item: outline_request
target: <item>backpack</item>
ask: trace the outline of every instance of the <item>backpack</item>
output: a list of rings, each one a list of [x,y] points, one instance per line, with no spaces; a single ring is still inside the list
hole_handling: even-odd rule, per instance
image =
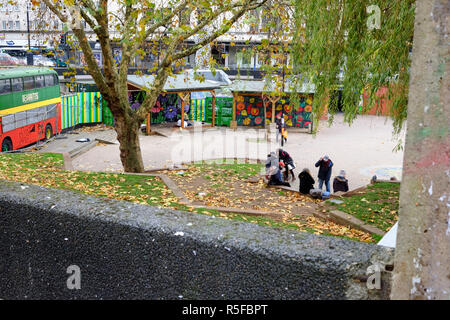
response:
[[[322,197],[322,190],[320,189],[311,189],[310,192],[309,192],[312,197],[316,199],[321,199]]]

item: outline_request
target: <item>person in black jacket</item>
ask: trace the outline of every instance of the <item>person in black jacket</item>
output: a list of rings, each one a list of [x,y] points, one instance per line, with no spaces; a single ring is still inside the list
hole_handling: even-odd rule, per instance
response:
[[[314,184],[315,182],[310,173],[309,169],[305,168],[298,176],[300,184],[299,185],[299,192],[303,194],[309,194],[309,191],[314,188]]]
[[[282,113],[278,113],[276,116],[275,120],[276,128],[276,141],[278,144],[278,139],[280,135],[281,139],[281,145],[283,146],[285,141],[284,141],[285,139],[282,134],[283,129],[285,129],[285,122]]]
[[[349,189],[348,185],[348,181],[345,177],[346,174],[344,170],[341,170],[339,176],[335,177],[333,181],[333,187],[334,193],[339,192],[337,191],[347,192]]]
[[[278,148],[278,154],[279,160],[283,162],[285,166],[284,176],[284,180],[287,181],[289,180],[289,173],[290,173],[292,177],[292,181],[295,181],[295,176],[293,170],[295,169],[295,165],[293,160],[291,156],[287,152],[280,148],[279,150]]]
[[[325,182],[327,192],[330,192],[330,181],[332,170],[333,163],[330,158],[326,154],[325,156],[321,158],[316,162],[315,167],[320,167],[319,170],[318,175],[319,185],[318,189],[322,189],[323,183]]]

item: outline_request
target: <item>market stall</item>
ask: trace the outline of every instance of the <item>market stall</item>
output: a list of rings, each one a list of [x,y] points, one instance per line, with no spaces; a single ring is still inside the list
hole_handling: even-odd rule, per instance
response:
[[[182,73],[168,78],[161,94],[158,98],[157,102],[150,112],[147,116],[147,134],[150,134],[151,130],[152,119],[164,116],[167,120],[178,119],[179,116],[183,125],[185,113],[189,113],[190,101],[190,94],[193,92],[209,92],[212,97],[212,119],[211,124],[204,126],[215,126],[215,90],[220,88],[223,84],[219,82],[211,80],[200,81],[195,79],[190,75],[186,73]],[[146,75],[140,76],[131,74],[128,78],[128,85],[129,93],[136,96],[145,92],[145,88],[151,87],[154,80],[154,75]],[[134,102],[131,102],[131,106],[133,107]]]
[[[279,114],[283,116],[288,127],[301,128],[311,128],[312,122],[311,115],[314,96],[314,85],[303,84],[299,89],[294,90],[290,82],[286,84],[284,90],[277,90],[273,89],[276,85],[268,84],[264,81],[250,81],[238,80],[233,82],[231,89],[233,96],[233,109],[232,120],[235,126],[239,125],[248,126],[263,126],[275,122],[275,117]],[[293,99],[294,92],[298,95],[298,99]]]

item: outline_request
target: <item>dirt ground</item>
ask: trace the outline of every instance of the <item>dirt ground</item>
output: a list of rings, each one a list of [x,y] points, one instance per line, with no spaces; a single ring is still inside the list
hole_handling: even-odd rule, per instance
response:
[[[274,187],[268,187],[261,177],[256,183],[250,179],[243,178],[238,175],[225,175],[218,169],[206,170],[191,166],[187,171],[189,174],[180,175],[178,171],[165,171],[184,193],[189,200],[196,204],[201,204],[213,207],[221,207],[256,210],[284,215],[305,216],[312,216],[318,209],[317,205],[320,201],[298,193]],[[218,173],[214,177],[212,173]]]

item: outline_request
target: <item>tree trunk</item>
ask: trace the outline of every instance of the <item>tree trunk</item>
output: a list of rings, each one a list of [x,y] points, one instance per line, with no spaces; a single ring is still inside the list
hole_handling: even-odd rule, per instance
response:
[[[450,123],[449,100],[450,96],[448,34],[450,3],[446,0],[418,0],[416,4],[416,11],[410,87],[409,94],[407,128],[402,181],[401,185],[398,232],[395,255],[393,281],[391,299],[450,299],[450,247],[449,178],[450,138],[449,131]]]
[[[114,116],[115,124],[115,129],[117,133],[117,138],[120,144],[120,156],[123,167],[125,172],[138,173],[144,172],[144,168],[142,156],[140,146],[139,136],[140,124],[141,122],[134,118],[126,116],[120,115],[118,116]]]

